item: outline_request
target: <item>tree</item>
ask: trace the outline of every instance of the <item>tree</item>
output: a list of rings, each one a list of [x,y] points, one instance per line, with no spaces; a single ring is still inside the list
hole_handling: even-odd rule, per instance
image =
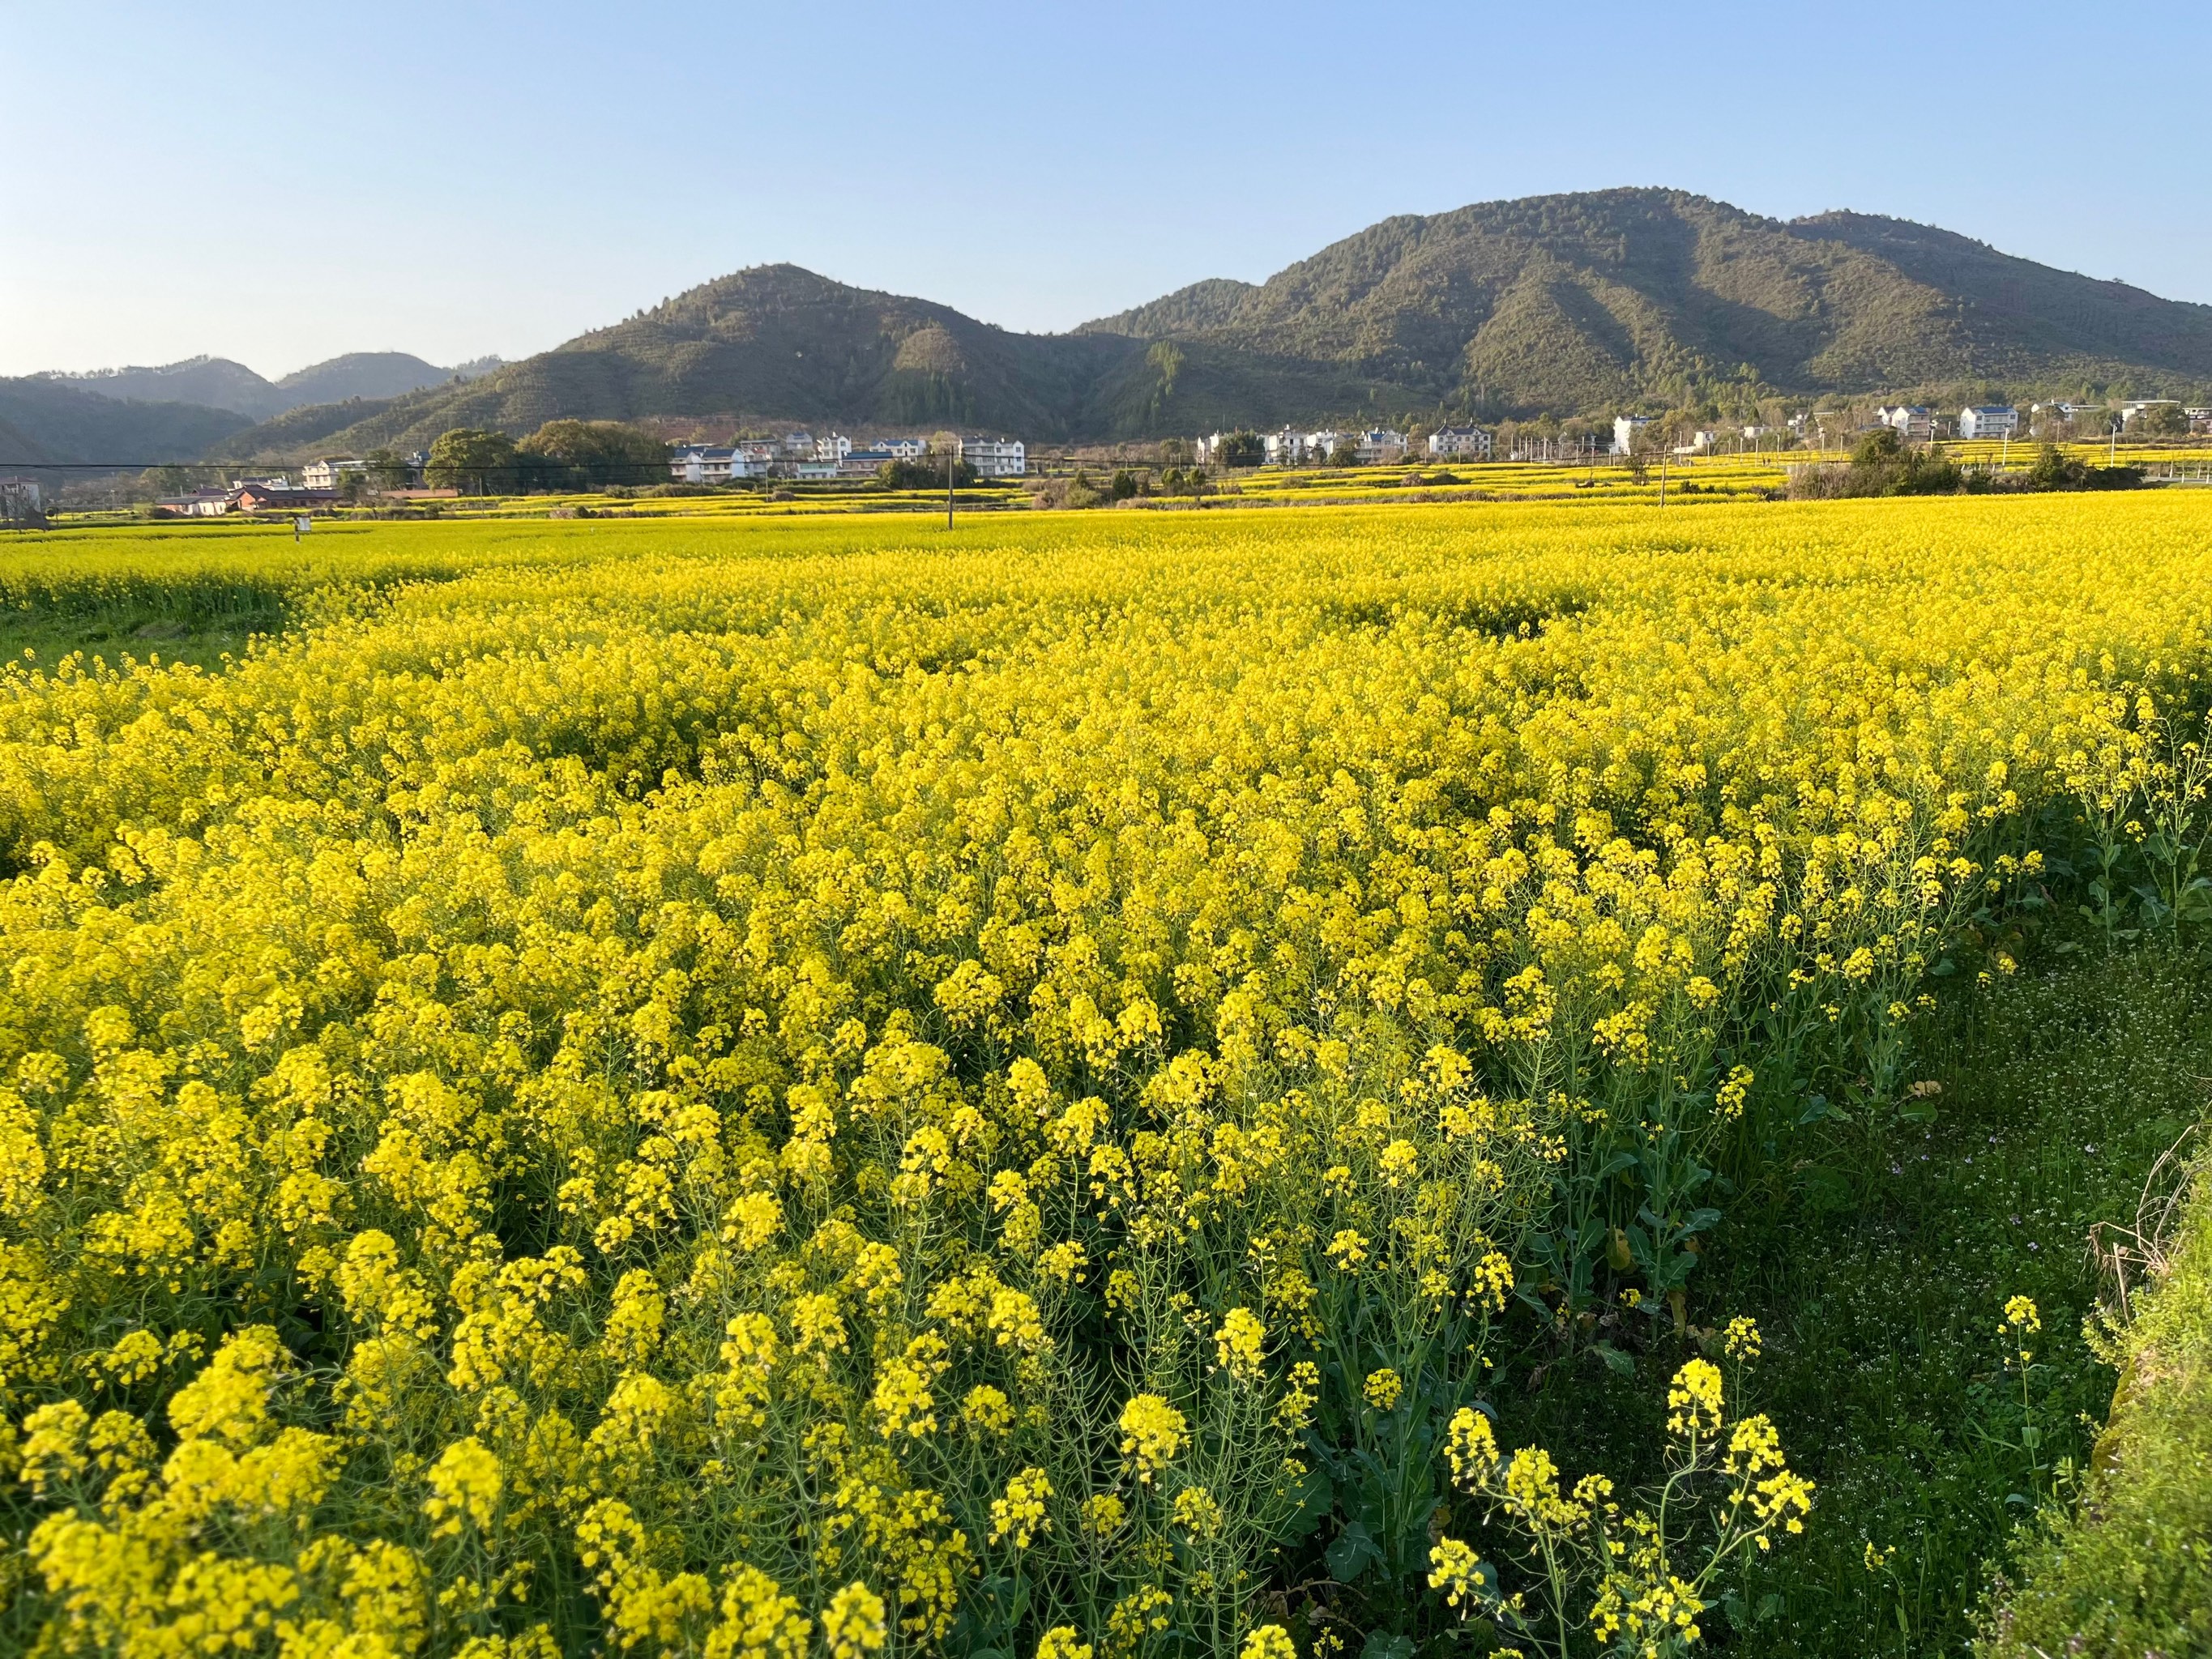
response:
[[[1261,465],[1265,457],[1265,444],[1258,434],[1240,428],[1225,435],[1221,441],[1218,460],[1224,467],[1249,467]]]
[[[379,490],[394,490],[406,488],[410,474],[409,465],[404,459],[389,448],[378,448],[371,451],[365,459],[365,475],[370,485]]]
[[[524,481],[537,488],[588,488],[665,483],[668,477],[667,445],[651,434],[620,422],[564,419],[547,422],[517,447],[517,459]]]
[[[2177,404],[2157,404],[2141,410],[2127,428],[2130,437],[2159,438],[2187,436],[2190,430],[2190,422],[2185,410]]]
[[[941,455],[918,460],[893,459],[879,465],[875,477],[880,488],[894,490],[943,489],[946,481],[945,459]],[[963,459],[951,462],[952,481],[956,488],[968,488],[978,483],[979,475],[973,465]]]
[[[1905,447],[1901,435],[1894,428],[1885,425],[1869,432],[1861,438],[1852,451],[1851,464],[1856,466],[1869,467],[1894,462],[1901,459]]]
[[[471,428],[452,428],[432,441],[425,480],[434,488],[453,488],[465,494],[484,494],[515,486],[518,475],[515,445],[503,432]]]

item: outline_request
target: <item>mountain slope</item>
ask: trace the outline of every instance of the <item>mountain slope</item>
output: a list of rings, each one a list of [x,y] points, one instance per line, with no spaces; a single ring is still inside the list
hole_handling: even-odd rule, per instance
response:
[[[250,424],[242,415],[189,403],[124,401],[94,394],[43,376],[0,380],[0,468],[38,470],[41,464],[122,461],[141,465],[194,456],[221,447],[229,436]]]
[[[1890,220],[1835,214],[1787,225],[1680,191],[1624,190],[1481,204],[1434,216],[1389,219],[1332,246],[1223,306],[1205,284],[1091,328],[1165,327],[1172,336],[1351,365],[1415,400],[1516,410],[1599,406],[1624,398],[1673,398],[1753,368],[1764,383],[1787,392],[1863,392],[1994,379],[2033,386],[2118,380],[2175,389],[2212,382],[2212,311],[2016,260],[1962,237]]]
[[[1847,212],[1832,212],[1793,222],[1789,229],[1802,239],[1838,241],[1881,259],[1920,284],[1966,301],[1966,325],[1984,354],[2020,362],[2014,373],[2033,373],[2044,364],[2126,362],[2201,380],[2212,357],[2212,307],[2179,304],[2118,282],[2099,280],[2042,265],[1948,231],[1891,218]]]
[[[301,406],[361,398],[384,399],[468,378],[498,364],[496,357],[447,369],[404,352],[357,352],[305,367],[273,382],[245,366],[224,358],[201,356],[160,367],[135,367],[43,377],[89,393],[119,400],[195,404],[264,421]]]
[[[387,398],[449,381],[457,371],[441,368],[410,354],[399,352],[363,352],[348,354],[295,371],[276,382],[276,388],[289,399],[287,407],[343,402],[353,398]]]
[[[1228,325],[1234,322],[1246,301],[1261,291],[1256,285],[1232,279],[1210,277],[1158,299],[1111,317],[1081,325],[1076,331],[1107,333],[1147,338]]]
[[[2087,386],[2197,398],[2212,387],[2212,310],[2048,269],[1941,230],[1846,213],[1784,223],[1681,191],[1636,189],[1528,198],[1382,221],[1255,284],[1213,278],[1060,336],[1013,334],[925,301],[854,289],[787,264],[757,267],[702,285],[654,309],[469,382],[410,392],[350,424],[308,420],[331,448],[418,447],[450,426],[494,426],[519,435],[554,417],[999,428],[1042,441],[1113,438],[1411,412],[1568,413],[1680,402],[1754,385],[1786,394],[1904,392],[2000,385],[2014,398]],[[272,454],[296,435],[272,428],[242,438]]]
[[[928,301],[854,289],[786,264],[745,270],[695,289],[652,310],[468,382],[403,397],[332,440],[359,450],[380,446],[417,448],[450,426],[496,427],[520,434],[550,419],[676,417],[781,418],[904,426],[976,425],[1061,437],[1086,428],[1088,406],[1114,368],[1145,348],[1121,337],[1015,335]]]
[[[265,419],[289,406],[285,396],[274,384],[247,367],[228,359],[204,356],[157,367],[137,366],[76,374],[58,374],[44,377],[86,392],[118,400],[192,404],[244,415],[254,420]]]

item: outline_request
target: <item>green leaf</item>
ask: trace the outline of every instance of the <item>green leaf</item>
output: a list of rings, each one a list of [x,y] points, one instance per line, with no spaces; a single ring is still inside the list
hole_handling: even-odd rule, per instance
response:
[[[1310,1465],[1297,1486],[1297,1503],[1285,1527],[1287,1537],[1297,1540],[1310,1534],[1330,1511],[1334,1499],[1334,1486],[1328,1474],[1317,1466]]]
[[[1333,1579],[1343,1583],[1352,1583],[1371,1565],[1382,1559],[1382,1552],[1364,1525],[1356,1521],[1349,1523],[1325,1551],[1325,1559]]]

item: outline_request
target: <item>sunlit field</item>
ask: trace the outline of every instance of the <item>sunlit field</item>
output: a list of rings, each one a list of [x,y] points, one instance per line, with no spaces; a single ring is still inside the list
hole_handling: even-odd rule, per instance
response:
[[[2081,1334],[2099,1290],[2081,1242],[2201,1112],[2212,768],[2203,747],[2212,614],[2212,495],[2187,491],[1799,504],[1701,499],[1528,467],[1521,487],[1579,502],[1193,511],[592,519],[63,530],[0,542],[0,1647],[58,1654],[976,1656],[1015,1659],[1438,1654],[1958,1653],[1994,1618],[1989,1582],[2074,1503],[2112,1380]],[[1674,473],[1749,498],[1781,476],[1749,456]],[[1248,497],[1346,479],[1243,480]]]

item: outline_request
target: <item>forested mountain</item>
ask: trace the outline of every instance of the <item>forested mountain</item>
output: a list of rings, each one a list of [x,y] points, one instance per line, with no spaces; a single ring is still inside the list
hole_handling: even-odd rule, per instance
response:
[[[453,426],[493,427],[520,436],[555,418],[649,420],[673,430],[786,420],[863,428],[996,428],[1040,441],[1104,439],[1418,413],[1493,417],[1808,394],[2116,392],[2212,399],[2212,309],[2033,264],[1943,230],[1849,212],[1780,222],[1682,191],[1628,189],[1492,203],[1379,222],[1256,284],[1212,278],[1063,335],[1016,334],[927,301],[855,289],[787,264],[759,266],[722,277],[549,351],[465,380],[404,354],[355,354],[270,383],[220,359],[72,381],[109,395],[153,386],[253,413],[266,424],[222,438],[226,453],[288,459],[317,450],[416,449]]]
[[[190,403],[124,401],[94,394],[46,376],[0,379],[0,471],[40,472],[42,464],[106,462],[147,464],[195,456],[223,447],[228,437],[251,424],[243,415]],[[60,483],[64,474],[40,474]]]
[[[1041,440],[1119,437],[1418,411],[1502,416],[1677,403],[1723,388],[1760,387],[1784,394],[1898,392],[1967,384],[2000,386],[2014,397],[2094,386],[2191,393],[2212,384],[2212,310],[2013,258],[1963,237],[1897,221],[1838,213],[1784,223],[1680,191],[1621,190],[1481,204],[1437,216],[1389,218],[1256,284],[1213,278],[1061,336],[1018,335],[925,301],[853,289],[790,265],[760,266],[725,277],[473,382],[416,392],[326,435],[333,446],[416,447],[453,425],[498,427],[518,435],[553,417],[831,422],[853,426],[1004,428]],[[285,434],[274,429],[246,439],[274,453]]]
[[[1089,331],[1177,339],[1208,364],[1222,355],[1261,352],[1350,367],[1411,402],[1521,413],[1682,398],[1699,387],[1747,376],[1783,392],[1874,392],[1978,380],[2006,383],[2018,395],[2091,383],[2177,390],[2212,384],[2212,310],[2035,264],[1944,231],[1869,216],[1832,214],[1784,223],[1679,191],[1626,190],[1482,204],[1438,216],[1386,220],[1255,286],[1209,282],[1085,327]]]
[[[1127,364],[1142,365],[1146,346],[1116,337],[1015,335],[928,301],[852,289],[790,265],[770,265],[742,271],[694,289],[662,305],[472,381],[401,396],[373,416],[332,438],[357,450],[385,445],[413,449],[452,426],[496,427],[520,435],[554,418],[777,417],[896,425],[981,424],[1054,437],[1109,423],[1089,411],[1094,399],[1111,396]]]
[[[276,385],[247,367],[226,358],[203,356],[166,365],[125,367],[76,374],[58,373],[41,377],[88,392],[116,400],[188,404],[230,411],[254,420],[265,419],[289,405]]]
[[[275,382],[276,389],[288,398],[287,408],[342,402],[352,398],[380,399],[452,381],[463,370],[441,368],[404,352],[360,352],[348,354],[295,371]]]

